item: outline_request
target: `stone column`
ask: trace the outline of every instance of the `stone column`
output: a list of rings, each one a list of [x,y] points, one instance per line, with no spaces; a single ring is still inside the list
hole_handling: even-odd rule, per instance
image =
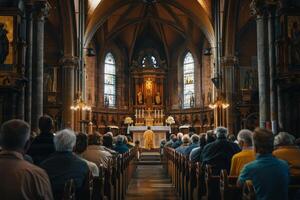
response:
[[[230,105],[229,106],[228,108],[222,110],[223,113],[224,111],[224,120],[226,120],[224,124],[221,124],[229,129],[229,132],[235,132],[235,121],[237,110],[236,112],[235,105],[235,98],[237,89],[235,87],[236,83],[235,78],[235,67],[237,62],[238,62],[237,58],[233,56],[228,56],[230,57],[222,57],[222,67],[224,74],[224,80],[226,80],[224,84],[224,86],[225,94],[226,98],[222,100]]]
[[[25,91],[25,119],[30,125],[31,123],[31,104],[32,98],[31,100],[32,92],[32,46],[33,28],[32,11],[33,7],[32,3],[27,5],[26,6],[26,43],[27,47],[26,52],[26,62],[25,75],[27,79],[27,83]]]
[[[60,61],[60,63],[62,67],[62,93],[61,91],[63,104],[62,107],[62,117],[63,125],[64,129],[65,127],[74,128],[74,119],[73,112],[70,108],[74,102],[75,84],[75,69],[78,65],[78,58],[76,57],[63,57]]]
[[[272,128],[273,133],[276,134],[277,132],[278,116],[277,111],[278,113],[277,106],[277,90],[275,82],[276,71],[275,62],[275,36],[274,38],[275,32],[275,7],[271,4],[269,8],[268,27],[268,38],[269,46],[268,44],[269,54],[269,66],[270,86],[270,112]]]
[[[35,1],[34,6],[33,22],[34,24],[33,40],[32,73],[32,111],[31,126],[33,130],[37,130],[39,117],[43,115],[43,83],[44,61],[44,30],[45,18],[48,14],[49,8],[47,1]]]
[[[266,127],[266,123],[268,119],[268,115],[267,90],[267,51],[266,46],[267,48],[266,33],[266,21],[265,6],[258,3],[257,0],[253,0],[251,4],[251,8],[254,15],[256,15],[257,33],[257,50],[258,72],[258,78],[259,100],[259,126],[262,127]]]

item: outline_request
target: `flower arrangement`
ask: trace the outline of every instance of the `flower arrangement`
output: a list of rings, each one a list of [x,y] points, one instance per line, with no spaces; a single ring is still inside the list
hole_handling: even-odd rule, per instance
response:
[[[124,124],[132,124],[133,122],[132,118],[130,117],[126,117],[124,121]]]
[[[166,124],[170,125],[175,124],[175,121],[173,117],[172,116],[168,116],[168,117],[165,122],[166,122]]]

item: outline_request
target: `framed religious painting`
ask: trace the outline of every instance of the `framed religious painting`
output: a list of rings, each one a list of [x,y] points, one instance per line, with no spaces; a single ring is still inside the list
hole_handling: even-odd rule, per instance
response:
[[[5,70],[3,71],[11,70],[14,63],[14,50],[13,46],[14,38],[14,16],[0,16],[0,70]]]

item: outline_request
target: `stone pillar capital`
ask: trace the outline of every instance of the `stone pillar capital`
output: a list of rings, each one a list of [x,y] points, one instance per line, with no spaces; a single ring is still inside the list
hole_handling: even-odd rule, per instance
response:
[[[79,58],[74,56],[66,56],[62,57],[59,61],[60,65],[64,67],[65,68],[74,68],[78,66],[79,64]]]
[[[251,14],[254,15],[263,15],[267,12],[271,10],[274,10],[279,2],[277,1],[279,0],[252,0],[251,4],[250,2],[250,6]]]
[[[45,17],[47,17],[49,13],[49,11],[51,7],[49,3],[45,0],[36,0],[33,5],[34,9],[36,15],[35,15],[37,20],[39,20],[44,21]]]

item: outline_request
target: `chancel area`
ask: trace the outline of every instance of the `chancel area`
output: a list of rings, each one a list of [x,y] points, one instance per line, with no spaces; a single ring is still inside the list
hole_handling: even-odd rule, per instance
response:
[[[0,0],[0,200],[34,199],[57,200],[169,200],[300,200],[300,0]]]

